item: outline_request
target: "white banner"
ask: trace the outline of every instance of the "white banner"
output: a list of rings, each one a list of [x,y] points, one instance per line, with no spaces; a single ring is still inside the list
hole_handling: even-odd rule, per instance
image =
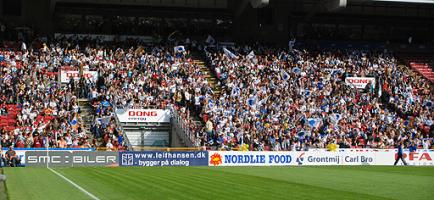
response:
[[[345,79],[345,83],[350,86],[353,87],[360,89],[364,89],[370,83],[372,83],[374,88],[375,88],[375,78],[369,77],[346,77]]]
[[[70,77],[73,77],[75,81],[76,80],[79,80],[79,71],[69,71],[61,70],[60,76],[61,78],[61,83],[67,83],[70,81]],[[98,72],[96,71],[83,71],[83,75],[85,78],[89,78],[96,82],[98,78]]]
[[[60,39],[64,37],[67,38],[73,38],[82,39],[86,38],[93,39],[93,40],[98,39],[102,41],[113,41],[115,38],[120,40],[121,41],[125,41],[128,39],[132,39],[139,40],[145,43],[153,43],[154,39],[153,37],[149,36],[129,35],[122,35],[118,36],[114,35],[94,34],[69,34],[55,33],[54,35],[56,39]]]
[[[313,152],[307,151],[309,152],[296,152],[295,159],[295,164],[298,165],[377,165],[378,162],[376,153],[370,152],[360,152],[362,153],[356,152]]]
[[[211,151],[208,153],[209,157],[209,166],[278,166],[293,165],[294,161],[293,156],[295,152],[283,151],[274,151],[276,152],[270,151]]]
[[[152,109],[128,109],[130,110],[116,109],[116,114],[120,122],[160,122],[160,123],[164,122],[169,123],[170,121],[170,110]]]
[[[255,152],[249,151],[209,151],[209,166],[287,166],[320,165],[394,165],[397,154],[396,150],[380,149],[341,149],[337,152],[323,151],[313,150],[315,151],[280,151],[276,152],[270,151]],[[421,166],[430,165],[434,165],[434,150],[417,150],[416,152],[410,153],[406,149],[404,152],[404,158],[408,165]],[[400,160],[397,165],[403,165],[402,161]]]

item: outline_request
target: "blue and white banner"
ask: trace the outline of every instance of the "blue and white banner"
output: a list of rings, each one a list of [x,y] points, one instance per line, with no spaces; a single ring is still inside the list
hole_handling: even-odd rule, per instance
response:
[[[317,128],[319,127],[321,123],[321,119],[319,118],[309,118],[308,121],[309,126],[316,128]]]
[[[286,71],[282,69],[281,72],[281,76],[282,80],[287,81],[289,80],[290,76]]]
[[[185,52],[185,47],[183,46],[175,46],[174,49],[175,54],[176,53],[181,52],[179,53]]]
[[[173,152],[151,151],[144,151],[142,152],[120,152],[119,155],[120,163],[119,161],[119,166],[204,166],[208,165],[208,151],[183,152],[177,151],[179,152]]]

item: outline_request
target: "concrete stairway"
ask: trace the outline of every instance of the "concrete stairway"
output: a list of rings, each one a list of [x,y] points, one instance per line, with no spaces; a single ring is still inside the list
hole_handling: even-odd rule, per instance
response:
[[[195,59],[194,58],[193,63],[200,67],[201,72],[205,75],[205,77],[210,85],[213,91],[215,96],[219,97],[222,91],[222,89],[220,85],[219,86],[217,78],[214,74],[206,65],[205,67],[205,62],[199,59]]]
[[[422,63],[410,62],[410,67],[415,71],[419,73],[424,77],[430,81],[432,83],[434,83],[434,73],[431,67],[426,63]]]
[[[78,104],[80,108],[81,112],[80,115],[85,126],[85,131],[87,135],[89,135],[90,138],[93,138],[93,136],[90,130],[91,127],[93,123],[94,118],[93,113],[93,109],[88,99],[78,99]]]

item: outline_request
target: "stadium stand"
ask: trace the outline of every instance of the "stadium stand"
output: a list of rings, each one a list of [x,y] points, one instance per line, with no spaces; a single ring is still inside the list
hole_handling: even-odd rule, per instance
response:
[[[55,147],[94,147],[103,146],[110,150],[123,149],[123,134],[114,117],[114,110],[120,108],[175,108],[189,126],[185,127],[194,133],[194,144],[211,148],[261,150],[287,150],[305,148],[324,148],[332,142],[343,148],[393,148],[397,141],[404,139],[416,142],[420,147],[430,145],[428,139],[432,124],[432,89],[429,81],[406,74],[406,66],[399,66],[396,59],[389,53],[358,50],[328,50],[312,51],[295,49],[291,51],[259,45],[251,46],[237,46],[221,49],[211,45],[203,50],[209,66],[217,78],[217,82],[202,70],[206,67],[198,60],[194,60],[189,50],[177,50],[171,45],[145,45],[129,46],[130,41],[122,45],[109,47],[110,43],[104,44],[97,40],[61,38],[47,45],[43,44],[38,51],[24,49],[12,51],[2,51],[2,81],[1,124],[3,137],[2,146],[12,145],[19,147],[43,147],[47,141],[44,136],[49,136],[49,145]],[[98,71],[98,80],[87,77],[77,80],[71,78],[67,84],[59,85],[56,80],[60,70],[87,70]],[[78,98],[88,98],[92,107],[93,122],[86,129],[78,103]],[[346,83],[346,77],[373,77],[378,81],[360,90]],[[412,68],[418,70],[426,65],[410,64]],[[200,116],[204,125],[193,120]],[[187,48],[196,49],[193,44]],[[214,93],[217,86],[219,91]]]
[[[416,79],[405,74],[404,68],[398,66],[396,59],[391,55],[377,52],[352,50],[348,51],[324,51],[313,53],[295,50],[291,52],[279,51],[275,49],[254,49],[245,47],[238,50],[245,54],[236,56],[221,51],[207,54],[212,67],[225,86],[223,94],[220,98],[211,100],[204,111],[206,118],[211,118],[213,130],[208,129],[206,136],[209,142],[218,144],[219,148],[229,149],[244,143],[251,150],[287,150],[299,148],[301,144],[309,144],[306,146],[325,148],[330,142],[337,143],[342,148],[354,147],[393,148],[397,141],[405,138],[416,142],[419,146],[423,146],[423,138],[427,138],[432,121],[431,107],[425,105],[431,102],[432,95],[429,83],[423,79]],[[381,82],[359,91],[345,84],[345,77],[374,77]],[[251,50],[260,54],[254,55]]]
[[[211,31],[215,37],[227,39],[225,26],[230,22],[223,20],[215,20],[219,27],[213,28],[209,20],[190,20],[119,16],[108,19],[96,16],[77,17],[58,17],[58,31],[71,34],[58,34],[53,38],[38,37],[30,28],[22,31],[2,23],[3,48],[0,52],[0,128],[3,146],[30,147],[43,147],[48,143],[50,147],[102,147],[108,150],[122,150],[130,145],[123,126],[116,118],[115,110],[145,108],[170,109],[187,136],[186,144],[213,149],[240,150],[288,150],[308,148],[324,148],[331,144],[337,144],[341,148],[394,148],[399,140],[414,142],[420,147],[431,148],[433,135],[433,73],[430,63],[412,60],[402,65],[392,52],[356,46],[328,48],[301,42],[293,48],[295,41],[290,48],[257,42],[220,42],[208,35]],[[353,34],[344,34],[340,27],[313,24],[300,38],[306,41],[324,39],[356,40],[358,36]],[[62,71],[92,71],[98,73],[98,79],[80,74],[79,78],[59,81]],[[352,77],[360,77],[376,81],[356,86],[351,83]],[[422,43],[430,39],[421,37]]]

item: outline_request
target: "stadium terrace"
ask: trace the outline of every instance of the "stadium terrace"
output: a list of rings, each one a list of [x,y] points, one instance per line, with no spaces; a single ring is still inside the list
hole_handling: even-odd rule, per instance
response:
[[[1,0],[0,5],[0,199],[94,199],[267,199],[426,199],[433,196],[434,118],[434,2],[430,0],[416,1],[394,0],[239,0],[172,0],[168,1],[140,0]]]

